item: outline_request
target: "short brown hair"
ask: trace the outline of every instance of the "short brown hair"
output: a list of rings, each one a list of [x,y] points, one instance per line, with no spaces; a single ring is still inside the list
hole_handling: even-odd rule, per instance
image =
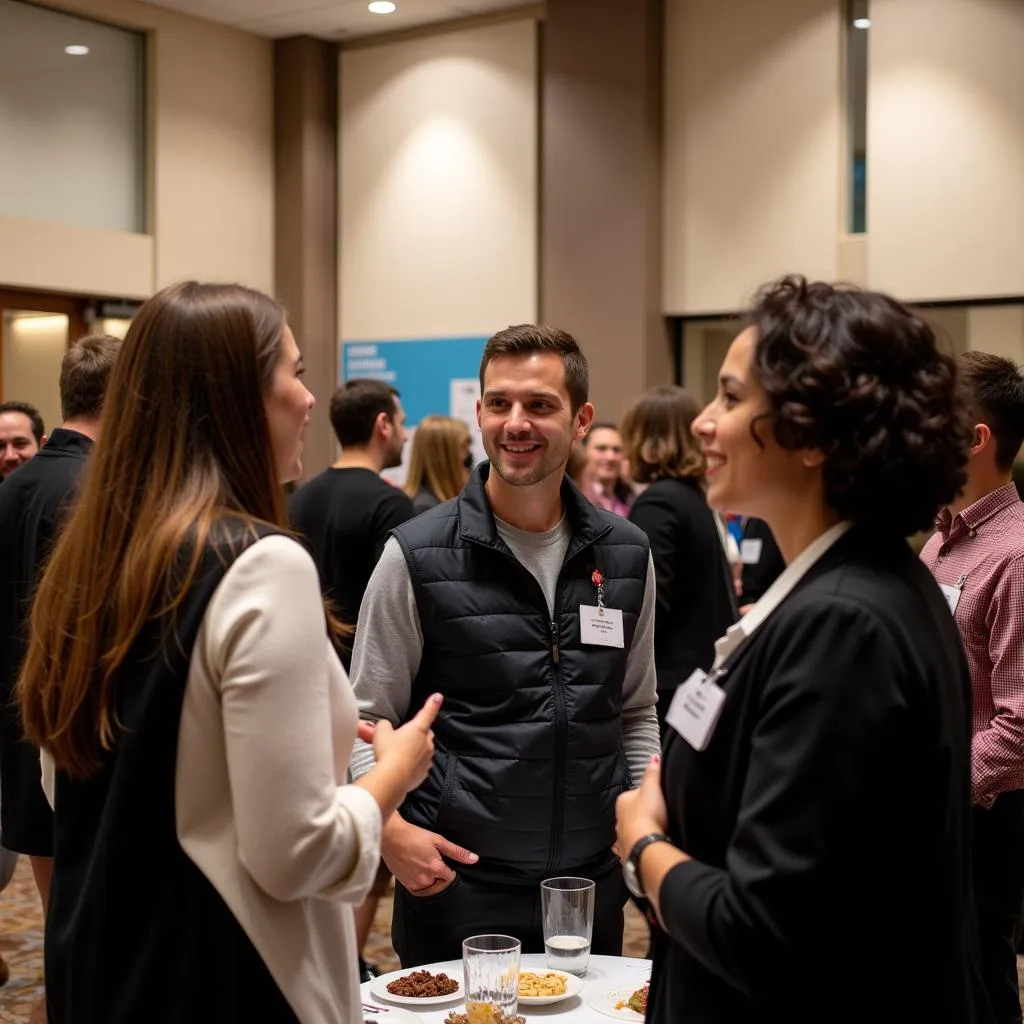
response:
[[[701,478],[706,470],[705,460],[691,431],[692,424],[701,409],[697,401],[685,388],[673,385],[662,385],[647,389],[627,410],[622,420],[623,456],[629,461],[631,477],[638,483],[649,483],[660,478]]]
[[[62,417],[65,421],[78,420],[94,420],[100,417],[111,371],[121,346],[121,339],[105,334],[86,335],[71,345],[63,357],[59,383]]]
[[[508,327],[492,336],[487,343],[482,356],[479,373],[481,394],[484,390],[484,378],[487,365],[494,357],[528,355],[539,352],[550,352],[561,356],[565,373],[565,382],[573,413],[589,399],[589,371],[587,362],[576,341],[569,333],[558,328],[542,325],[522,324]]]
[[[341,446],[366,446],[372,437],[375,422],[382,411],[389,419],[393,419],[397,412],[396,398],[400,396],[396,389],[378,379],[358,378],[348,381],[335,390],[330,403],[330,421]]]
[[[967,405],[973,416],[982,419],[990,429],[996,444],[996,465],[1001,470],[1010,470],[1024,441],[1024,373],[1019,366],[1009,359],[989,353],[974,351],[961,354],[957,360],[959,376]]]

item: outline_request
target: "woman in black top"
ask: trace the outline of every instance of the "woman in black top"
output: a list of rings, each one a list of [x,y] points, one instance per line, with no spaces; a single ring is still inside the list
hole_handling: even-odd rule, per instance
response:
[[[714,657],[714,643],[737,618],[732,581],[720,534],[704,494],[704,458],[690,428],[700,406],[681,386],[655,386],[640,396],[626,412],[621,427],[625,458],[629,461],[634,481],[649,485],[637,496],[628,516],[649,538],[657,585],[655,640],[659,726],[665,735],[665,714],[677,687],[697,668],[708,670]]]
[[[766,520],[788,564],[776,587],[728,632],[710,677],[671,712],[662,764],[652,763],[639,790],[619,797],[617,846],[630,887],[646,896],[658,921],[647,1019],[651,1024],[723,1022],[944,1022],[958,1024],[988,1019],[984,1002],[975,1003],[976,953],[970,885],[970,681],[953,620],[937,587],[906,541],[961,489],[971,434],[956,398],[955,368],[924,321],[887,296],[791,278],[764,290],[722,366],[717,396],[694,423],[708,462],[708,501],[713,507]]]

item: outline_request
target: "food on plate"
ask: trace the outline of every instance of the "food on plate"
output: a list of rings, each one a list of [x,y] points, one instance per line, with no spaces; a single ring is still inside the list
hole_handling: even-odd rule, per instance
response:
[[[386,990],[393,995],[405,997],[424,998],[448,995],[458,991],[459,985],[457,981],[442,973],[435,975],[425,970],[416,970],[387,984]]]
[[[547,972],[542,975],[531,972],[521,972],[519,976],[519,997],[540,997],[564,995],[568,986],[565,977],[553,972]]]
[[[450,1011],[443,1024],[527,1024],[523,1016],[511,1017],[501,1013],[499,1009],[492,1004],[476,1003],[467,1003],[467,1014]]]
[[[649,981],[639,989],[632,993],[628,1000],[617,1002],[615,1008],[620,1009],[628,1008],[641,1015],[646,1015],[649,986]]]

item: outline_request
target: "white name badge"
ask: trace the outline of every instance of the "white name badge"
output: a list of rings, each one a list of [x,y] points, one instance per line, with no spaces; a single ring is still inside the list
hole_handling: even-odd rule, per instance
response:
[[[958,604],[963,592],[962,587],[946,585],[940,585],[940,589],[949,607],[951,613],[955,614]]]
[[[714,681],[708,681],[705,671],[697,669],[676,691],[666,716],[666,721],[696,750],[703,751],[709,742],[724,706],[725,693]]]
[[[763,540],[759,538],[742,539],[740,550],[740,559],[743,564],[748,565],[753,565],[759,563],[762,554]]]
[[[624,636],[621,610],[605,607],[580,605],[580,635],[582,643],[602,646],[624,648]]]

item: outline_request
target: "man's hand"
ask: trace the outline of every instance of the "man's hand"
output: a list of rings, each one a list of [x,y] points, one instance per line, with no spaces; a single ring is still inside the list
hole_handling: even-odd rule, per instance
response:
[[[442,855],[463,864],[476,864],[478,855],[450,842],[442,836],[411,824],[395,813],[385,825],[382,837],[382,857],[398,882],[415,895],[426,896],[442,890],[454,880],[456,873],[443,862]]]

